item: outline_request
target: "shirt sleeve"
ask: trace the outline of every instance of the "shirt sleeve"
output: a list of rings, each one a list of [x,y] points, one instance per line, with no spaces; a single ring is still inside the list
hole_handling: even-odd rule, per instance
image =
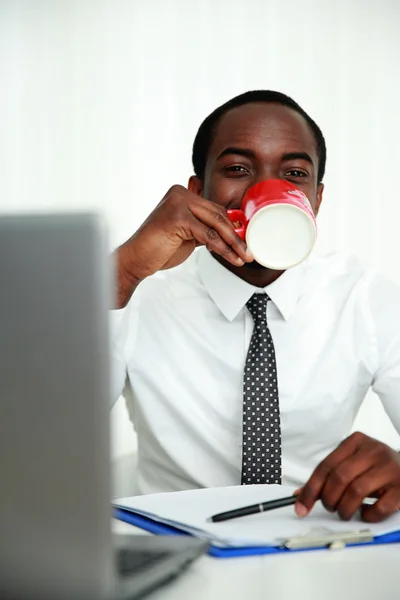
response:
[[[136,290],[126,307],[122,309],[110,311],[109,316],[111,347],[111,406],[113,406],[121,395],[125,386],[130,357],[133,354],[135,345],[137,324],[139,316],[140,298],[139,290]]]
[[[396,430],[400,435],[400,288],[395,284],[382,276],[378,276],[370,287],[369,299],[371,318],[375,338],[376,358],[376,368],[372,383],[372,388],[379,396],[386,412]]]

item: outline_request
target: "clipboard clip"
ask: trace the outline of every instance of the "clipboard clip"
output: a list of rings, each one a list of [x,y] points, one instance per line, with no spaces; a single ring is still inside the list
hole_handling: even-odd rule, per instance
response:
[[[372,533],[369,529],[343,532],[322,532],[312,531],[308,534],[283,540],[283,547],[294,550],[299,549],[325,548],[326,547],[332,550],[343,549],[347,544],[364,543],[370,542],[374,540]]]

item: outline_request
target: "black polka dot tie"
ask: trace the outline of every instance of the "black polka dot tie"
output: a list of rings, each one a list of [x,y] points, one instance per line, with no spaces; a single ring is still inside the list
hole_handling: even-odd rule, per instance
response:
[[[246,360],[244,372],[243,403],[243,443],[241,484],[281,484],[281,437],[279,403],[276,360],[273,342],[267,323],[267,303],[269,299],[267,295],[262,293],[257,293],[252,296],[246,305],[254,320],[254,328]]]

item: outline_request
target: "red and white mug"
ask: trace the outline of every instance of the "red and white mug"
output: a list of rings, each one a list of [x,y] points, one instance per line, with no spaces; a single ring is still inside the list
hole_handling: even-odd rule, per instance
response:
[[[241,224],[234,230],[246,242],[256,261],[263,266],[276,270],[285,270],[299,264],[309,256],[315,244],[317,236],[317,228],[315,215],[308,199],[304,193],[291,183],[281,179],[270,179],[258,183],[249,189],[242,200],[241,209],[231,209],[227,211],[229,217],[232,222]]]

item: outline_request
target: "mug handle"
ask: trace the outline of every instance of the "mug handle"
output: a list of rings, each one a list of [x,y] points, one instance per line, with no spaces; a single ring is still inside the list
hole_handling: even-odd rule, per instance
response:
[[[236,209],[230,209],[226,211],[229,218],[232,222],[240,222],[240,227],[235,228],[235,231],[244,242],[245,240],[246,233],[248,222],[248,220],[242,210]]]

